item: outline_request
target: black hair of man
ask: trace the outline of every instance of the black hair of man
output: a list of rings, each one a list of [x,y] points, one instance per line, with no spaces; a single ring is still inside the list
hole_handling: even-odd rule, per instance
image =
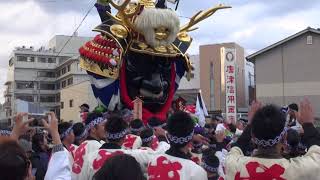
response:
[[[58,127],[58,131],[60,135],[60,138],[61,136],[61,134],[65,133],[71,126],[72,128],[72,123],[67,122],[63,122],[59,124]],[[65,138],[62,138],[60,139],[62,140]]]
[[[295,103],[290,104],[288,107],[290,107],[288,108],[294,111],[297,111],[297,113],[299,109],[297,104]]]
[[[90,107],[88,104],[85,103],[83,104],[79,107],[83,107],[88,109],[89,111]]]
[[[43,133],[36,133],[32,138],[32,147],[33,151],[37,153],[42,152],[43,152],[43,149],[41,148],[41,144],[44,143],[44,139],[45,137]]]
[[[9,180],[21,180],[25,179],[28,175],[28,170],[30,165],[30,161],[28,160],[24,151],[18,144],[17,142],[9,140],[5,140],[7,141],[1,143],[0,146],[0,161],[1,177],[0,179]]]
[[[120,116],[112,114],[108,119],[107,124],[106,122],[105,127],[107,134],[117,134],[122,132],[128,128],[128,126],[127,124]],[[108,135],[107,137],[108,141],[111,142],[119,142],[123,137],[117,138],[119,139],[112,138],[108,138]]]
[[[150,128],[152,128],[160,126],[163,124],[160,120],[161,119],[159,119],[155,117],[150,117],[152,118],[149,118],[147,123]]]
[[[252,122],[252,133],[254,137],[259,139],[260,140],[266,140],[266,141],[275,139],[275,138],[281,134],[284,129],[285,125],[286,119],[284,115],[281,111],[280,108],[274,105],[266,105],[257,111],[253,117]]]
[[[185,112],[180,111],[175,113],[168,119],[167,126],[169,135],[174,136],[178,138],[184,138],[188,136],[190,136],[194,129],[195,125],[193,120],[189,114]],[[180,147],[184,147],[188,142],[182,144],[171,141],[170,138],[169,139],[171,146]],[[191,138],[190,142],[192,140]]]
[[[83,123],[79,122],[77,124],[76,122],[73,126],[73,131],[76,137],[78,137],[83,134],[83,133],[85,130],[85,125],[84,127]]]
[[[96,119],[100,117],[103,117],[102,113],[94,112],[90,112],[92,113],[89,113],[85,121],[85,125],[88,125],[89,124]]]
[[[130,122],[131,133],[137,135],[142,131],[140,130],[138,129],[141,129],[143,126],[144,128],[144,125],[142,121],[143,120],[137,119],[135,119]]]
[[[154,136],[153,130],[150,128],[146,128],[148,129],[144,129],[142,132],[141,130],[140,137],[142,140],[142,147],[150,147],[150,144],[152,141],[153,140],[146,142],[143,141],[149,138]]]
[[[144,180],[144,177],[141,168],[139,164],[134,157],[124,154],[120,154],[122,155],[117,155],[112,157],[106,161],[99,171],[96,172],[93,178],[95,180]]]
[[[203,153],[202,160],[208,165],[215,168],[218,168],[220,164],[218,157],[214,154],[217,152],[211,149],[206,149],[202,151],[204,152]]]

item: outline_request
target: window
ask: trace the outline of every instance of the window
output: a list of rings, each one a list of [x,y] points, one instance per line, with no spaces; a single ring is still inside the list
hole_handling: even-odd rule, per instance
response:
[[[34,87],[34,83],[32,82],[17,82],[16,84],[16,88],[19,89],[33,89]]]
[[[61,87],[64,88],[66,87],[66,81],[65,80],[61,82]]]
[[[51,84],[41,83],[40,86],[41,90],[55,90],[55,84]]]
[[[60,107],[61,105],[61,109],[64,109],[64,102],[61,102]]]
[[[25,56],[17,56],[17,61],[25,62],[29,62],[27,57]]]
[[[56,84],[56,89],[59,90],[61,86],[60,87],[60,82],[59,82],[57,83]]]
[[[50,102],[48,103],[52,102],[55,102],[56,99],[54,95],[44,95],[40,97],[40,102]]]
[[[35,57],[29,57],[28,62],[35,62]]]
[[[68,65],[67,68],[67,72],[70,72],[71,70],[71,65]]]
[[[60,93],[56,95],[56,101],[59,102],[61,100],[60,95]]]
[[[64,75],[66,72],[66,68],[64,67],[61,71],[61,75]]]
[[[56,77],[60,77],[61,71],[59,69],[56,74]]]
[[[16,99],[18,99],[29,102],[34,102],[34,100],[33,96],[27,95],[18,95],[17,94]]]
[[[312,45],[313,43],[313,39],[311,35],[308,35],[307,38],[307,45]]]
[[[55,77],[55,73],[53,72],[43,71],[39,71],[38,74],[39,77],[49,77],[54,78]]]
[[[67,80],[67,85],[72,85],[73,83],[73,78],[72,77]]]
[[[73,100],[70,100],[69,103],[69,105],[72,109],[73,105]]]
[[[59,57],[59,63],[61,64],[70,58],[71,57]]]
[[[53,58],[48,58],[48,63],[56,63],[56,60]]]
[[[47,63],[47,62],[46,58],[42,57],[40,57],[38,61],[38,62],[43,63]]]

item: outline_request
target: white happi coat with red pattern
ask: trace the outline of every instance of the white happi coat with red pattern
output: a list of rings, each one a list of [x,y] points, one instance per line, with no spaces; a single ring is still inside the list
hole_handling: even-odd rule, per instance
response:
[[[240,148],[236,147],[233,147],[226,158],[226,175],[225,179],[228,180],[320,180],[320,146],[312,146],[309,150],[304,156],[293,158],[288,160],[283,158],[279,159],[268,159],[253,157],[244,156]]]
[[[64,151],[68,153],[69,167],[71,170],[72,168],[74,160],[74,157],[71,151],[64,147]]]
[[[203,180],[207,180],[207,174],[205,170],[200,166],[191,160],[176,157],[165,154],[163,154],[156,157],[149,163],[147,171],[148,171],[148,179],[151,180]]]
[[[140,148],[142,144],[142,140],[141,140],[140,136],[138,136],[133,134],[129,134],[127,135],[126,136],[124,142],[122,146],[123,149],[131,150],[132,149],[138,149]]]
[[[92,152],[97,151],[102,145],[101,143],[95,140],[87,140],[82,143],[78,147],[75,152],[74,157],[74,161],[72,167],[72,180],[86,180],[88,179],[84,179],[81,174],[82,174],[83,169],[85,162],[88,158],[88,155]]]
[[[73,158],[75,156],[76,148],[77,150],[78,146],[74,144],[71,144],[69,148],[69,150],[72,154]]]
[[[79,175],[79,179],[82,180],[91,180],[95,173],[102,167],[106,160],[115,155],[122,154],[127,154],[133,156],[139,163],[142,169],[142,171],[146,172],[146,168],[148,164],[155,156],[159,154],[163,154],[164,152],[170,148],[170,145],[165,142],[160,142],[159,145],[158,149],[155,151],[136,149],[136,150],[114,149],[100,149],[92,152],[88,155],[86,160],[85,161],[81,172]]]

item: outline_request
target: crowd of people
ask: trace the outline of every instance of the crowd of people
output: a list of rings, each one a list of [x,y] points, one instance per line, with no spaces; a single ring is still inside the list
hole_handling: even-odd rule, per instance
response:
[[[0,143],[0,180],[40,180],[44,179],[49,180],[87,180],[91,179],[100,180],[204,180],[286,180],[304,179],[315,180],[320,178],[320,134],[313,124],[315,120],[313,110],[309,101],[305,100],[298,105],[293,103],[286,108],[281,108],[274,105],[263,105],[258,102],[253,102],[247,119],[240,119],[236,122],[231,122],[220,115],[216,115],[209,119],[204,127],[199,126],[189,114],[181,111],[172,113],[165,123],[154,117],[150,118],[145,125],[140,119],[128,119],[115,112],[110,113],[91,112],[86,115],[85,121],[76,123],[64,122],[59,123],[54,113],[48,113],[49,120],[42,120],[44,128],[40,130],[35,130],[29,127],[33,119],[25,120],[26,114],[18,114],[15,119],[15,123],[12,130],[1,130]]]

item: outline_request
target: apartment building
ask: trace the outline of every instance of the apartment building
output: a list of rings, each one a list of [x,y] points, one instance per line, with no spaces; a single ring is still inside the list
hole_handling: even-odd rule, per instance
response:
[[[91,39],[90,37],[66,36],[59,35],[53,37],[49,42],[47,47],[43,47],[36,49],[33,47],[25,47],[27,46],[16,47],[12,52],[9,59],[9,64],[6,84],[6,89],[4,93],[5,98],[4,109],[8,118],[17,113],[16,105],[16,100],[18,99],[37,104],[39,109],[52,110],[56,112],[59,117],[60,115],[60,91],[65,88],[88,80],[86,73],[79,68],[78,49],[82,44]]]

